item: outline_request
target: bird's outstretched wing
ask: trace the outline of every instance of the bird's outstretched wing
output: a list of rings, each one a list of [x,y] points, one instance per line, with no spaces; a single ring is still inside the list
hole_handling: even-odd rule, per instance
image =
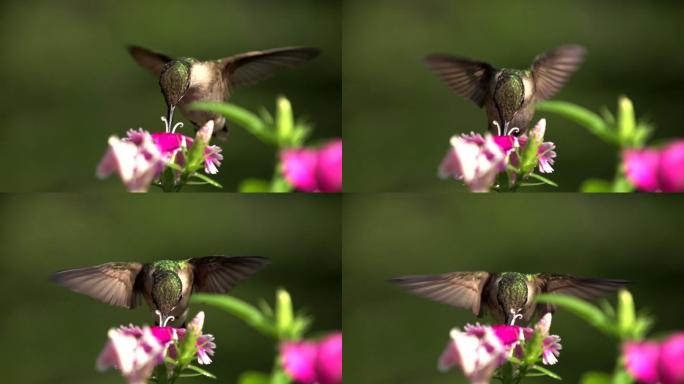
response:
[[[547,273],[535,274],[535,282],[538,286],[538,290],[543,293],[558,294],[572,296],[585,300],[590,301],[600,298],[629,284],[627,280],[610,279],[577,277],[559,274]],[[541,305],[543,311],[550,312],[555,311],[555,306],[548,304]]]
[[[563,45],[536,57],[531,67],[531,71],[535,86],[535,96],[536,100],[545,100],[551,98],[567,81],[583,62],[586,54],[586,49],[579,45]]]
[[[255,83],[269,78],[281,71],[299,66],[304,63],[311,60],[319,55],[320,51],[316,48],[302,47],[288,47],[262,51],[254,51],[240,54],[219,60],[223,65],[224,76],[230,89]]]
[[[194,291],[198,292],[215,293],[225,293],[230,290],[240,282],[246,279],[269,264],[269,260],[262,257],[239,257],[217,256],[209,256],[207,257],[193,258],[188,261],[191,266],[194,277]]]
[[[140,66],[150,71],[158,76],[160,75],[166,63],[167,63],[173,60],[166,55],[138,46],[130,45],[128,48],[129,53]]]
[[[496,71],[492,66],[487,63],[464,58],[440,54],[433,54],[426,57],[424,61],[433,72],[459,96],[469,99],[481,108],[484,104],[489,85]]]
[[[52,280],[58,284],[70,289],[75,292],[82,293],[107,304],[131,309],[137,306],[141,286],[141,282],[136,283],[137,278],[143,268],[143,264],[132,262],[112,262],[96,266],[73,269],[57,272],[52,275]]]
[[[478,272],[455,272],[436,275],[426,275],[399,277],[391,279],[390,281],[398,284],[411,292],[435,301],[457,307],[471,310],[477,316],[481,316],[482,312],[481,303],[483,290],[490,278],[491,273],[480,271]]]

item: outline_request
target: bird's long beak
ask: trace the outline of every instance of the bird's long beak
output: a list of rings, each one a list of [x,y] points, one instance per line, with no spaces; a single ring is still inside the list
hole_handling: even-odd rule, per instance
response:
[[[175,109],[175,105],[169,105],[167,115],[167,132],[171,132],[173,125],[173,116]]]

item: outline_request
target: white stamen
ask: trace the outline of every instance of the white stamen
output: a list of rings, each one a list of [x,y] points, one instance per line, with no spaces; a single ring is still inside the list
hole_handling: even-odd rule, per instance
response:
[[[517,310],[511,309],[510,312],[513,316],[513,317],[510,324],[512,326],[514,325],[517,319],[523,318],[523,315],[519,313],[522,310],[520,309]]]
[[[168,316],[164,318],[162,314],[159,310],[155,310],[155,314],[159,316],[159,326],[162,327],[166,327],[169,322],[175,320],[175,317],[173,316]]]
[[[497,130],[497,132],[498,136],[502,136],[501,128],[500,124],[496,121],[492,121],[492,124],[496,126]]]
[[[509,136],[520,133],[520,129],[517,127],[508,128],[510,123],[511,122],[506,122],[503,129],[503,133],[501,127],[501,126],[498,121],[492,121],[492,123],[497,129],[498,136]]]
[[[165,131],[167,134],[170,130],[169,122],[165,116],[161,116],[161,121],[164,122],[165,126]]]
[[[171,127],[169,122],[165,116],[161,116],[161,121],[163,121],[165,125],[165,132],[168,133],[175,133],[176,130],[183,127],[184,125],[182,122],[178,122]]]

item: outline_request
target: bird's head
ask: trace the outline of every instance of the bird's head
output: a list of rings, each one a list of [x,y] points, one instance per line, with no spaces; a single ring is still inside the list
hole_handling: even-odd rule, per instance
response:
[[[172,60],[165,64],[161,72],[159,84],[168,108],[167,125],[172,126],[173,113],[176,106],[185,95],[189,87],[191,78],[191,70],[193,59],[186,58],[182,58],[177,60]]]
[[[522,77],[517,73],[513,71],[508,71],[504,70],[497,78],[494,94],[494,100],[498,110],[499,115],[499,119],[498,123],[505,132],[502,134],[515,134],[520,133],[521,127],[508,127],[517,112],[523,105],[525,98],[525,89]],[[518,128],[516,132],[515,128]]]
[[[175,320],[174,316],[170,315],[180,301],[182,296],[182,283],[178,275],[171,271],[158,271],[153,275],[154,281],[152,289],[152,300],[157,309],[155,312],[159,317],[159,326],[165,326],[170,321]]]
[[[523,317],[523,311],[528,299],[528,294],[527,281],[525,275],[518,273],[504,273],[499,282],[497,296],[498,303],[505,316],[506,325],[514,325],[516,320]]]

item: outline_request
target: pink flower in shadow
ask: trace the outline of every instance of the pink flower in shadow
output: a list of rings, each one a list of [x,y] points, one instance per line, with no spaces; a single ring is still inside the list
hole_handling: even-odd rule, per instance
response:
[[[637,189],[649,192],[684,192],[684,140],[676,140],[662,148],[628,149],[623,152],[623,160],[625,172],[628,179]]]
[[[280,352],[280,357],[284,370],[294,381],[304,384],[342,384],[342,333],[336,332],[319,341],[308,341],[286,342],[281,345]]]
[[[623,345],[623,353],[625,360],[625,366],[630,375],[635,379],[641,383],[650,384],[679,384],[684,383],[684,333],[680,332],[671,336],[662,342],[650,341],[632,342],[628,342]]]
[[[287,149],[282,151],[280,157],[281,164],[284,177],[295,189],[305,192],[342,192],[342,140],[336,139],[319,148],[311,148]]]

